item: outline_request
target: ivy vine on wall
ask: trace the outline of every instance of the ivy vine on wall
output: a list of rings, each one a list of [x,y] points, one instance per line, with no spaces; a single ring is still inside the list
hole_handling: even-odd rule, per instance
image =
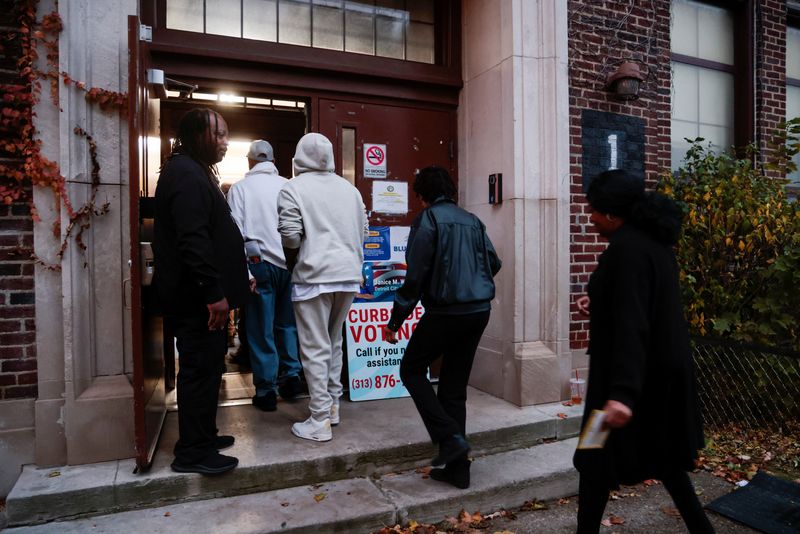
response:
[[[92,136],[79,126],[72,131],[87,142],[91,161],[91,193],[88,201],[77,210],[72,204],[66,191],[66,181],[57,163],[42,155],[42,144],[34,124],[35,106],[40,99],[43,80],[49,83],[52,102],[58,108],[60,85],[84,92],[85,100],[104,111],[125,116],[127,112],[127,94],[89,86],[85,82],[73,79],[67,72],[59,70],[58,37],[64,27],[58,12],[46,14],[38,21],[36,16],[38,0],[18,0],[13,3],[15,28],[0,36],[0,55],[7,56],[17,54],[19,58],[16,64],[18,75],[17,82],[4,84],[2,92],[3,109],[0,118],[0,201],[7,205],[17,202],[25,202],[29,205],[33,221],[41,221],[33,200],[32,187],[49,188],[54,194],[57,212],[64,208],[67,215],[67,225],[62,236],[61,218],[57,216],[52,232],[62,240],[58,255],[59,260],[63,256],[72,237],[82,251],[87,250],[81,234],[89,227],[92,216],[103,215],[109,211],[109,204],[96,205],[96,194],[100,179],[100,168],[97,157],[97,145]],[[50,265],[34,257],[36,262],[50,269],[59,270],[61,265]],[[40,49],[45,53],[45,66],[40,68]]]

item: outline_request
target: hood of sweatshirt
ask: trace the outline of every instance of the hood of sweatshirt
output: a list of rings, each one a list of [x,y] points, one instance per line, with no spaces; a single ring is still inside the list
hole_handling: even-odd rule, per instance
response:
[[[279,174],[277,169],[272,161],[268,161],[266,162],[261,162],[252,167],[244,176],[246,178],[252,175],[257,174]]]
[[[308,172],[334,172],[334,156],[332,144],[326,137],[318,133],[310,133],[303,136],[298,143],[293,160],[293,170],[295,176]]]

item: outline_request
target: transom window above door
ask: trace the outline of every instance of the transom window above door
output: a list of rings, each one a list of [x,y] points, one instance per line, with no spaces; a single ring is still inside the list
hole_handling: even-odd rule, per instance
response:
[[[166,27],[170,29],[220,35],[339,51],[432,64],[435,60],[435,0],[167,0],[166,13]]]

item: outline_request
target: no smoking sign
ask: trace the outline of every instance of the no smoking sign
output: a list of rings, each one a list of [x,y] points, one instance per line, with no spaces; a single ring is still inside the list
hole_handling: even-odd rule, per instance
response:
[[[387,157],[386,148],[386,144],[378,144],[364,143],[364,162],[363,166],[364,170],[363,174],[365,178],[385,178],[387,175],[387,167],[386,163]]]

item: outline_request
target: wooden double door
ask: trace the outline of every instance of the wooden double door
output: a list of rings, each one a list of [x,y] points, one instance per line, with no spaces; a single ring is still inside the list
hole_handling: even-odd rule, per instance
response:
[[[409,226],[422,207],[412,190],[415,172],[429,164],[447,168],[457,183],[456,110],[451,108],[369,99],[332,97],[297,90],[295,98],[308,106],[305,131],[316,131],[328,137],[334,145],[336,172],[350,180],[360,190],[370,217],[370,224],[377,226]],[[155,189],[160,156],[148,148],[148,139],[170,138],[170,114],[191,106],[185,103],[157,103],[146,83],[151,61],[147,45],[138,40],[139,21],[131,17],[129,30],[131,54],[130,84],[131,234],[132,318],[134,365],[133,371],[136,449],[138,469],[146,470],[151,463],[166,411],[164,402],[165,380],[165,358],[171,359],[172,340],[168,333],[162,338],[161,318],[148,308],[148,287],[142,284],[142,271],[146,270],[139,248],[143,224],[148,217],[142,209]],[[376,182],[404,182],[408,192],[406,209],[400,213],[383,213],[372,199]],[[365,148],[372,145],[382,146],[386,173],[377,177],[365,176]],[[284,134],[277,148],[283,147],[280,170],[289,177],[290,146],[304,134],[299,127],[288,138]],[[245,112],[220,109],[224,116],[229,116],[233,125],[237,124],[235,117]],[[261,117],[248,117],[259,122]]]

